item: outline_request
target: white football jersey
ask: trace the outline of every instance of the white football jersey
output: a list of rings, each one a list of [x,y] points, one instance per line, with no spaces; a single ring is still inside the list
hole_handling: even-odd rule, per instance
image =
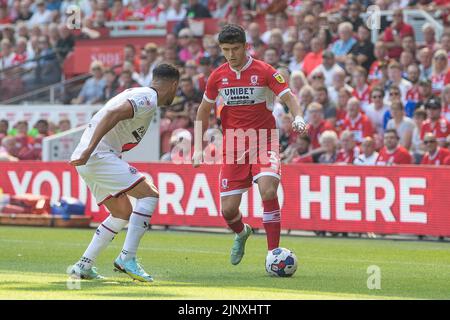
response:
[[[94,151],[92,155],[99,153],[106,152],[113,153],[117,155],[130,150],[138,144],[144,136],[157,109],[157,93],[154,89],[147,87],[129,88],[108,101],[105,106],[96,113],[90,121],[82,136],[78,145],[72,155],[70,160],[76,160],[89,145],[95,130],[98,124],[107,114],[109,110],[122,104],[126,101],[130,102],[133,108],[134,116],[130,119],[122,120],[103,137]]]

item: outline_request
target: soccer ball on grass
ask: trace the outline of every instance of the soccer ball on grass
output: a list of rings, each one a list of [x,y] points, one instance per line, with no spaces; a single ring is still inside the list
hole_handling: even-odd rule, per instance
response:
[[[295,254],[290,250],[282,247],[271,250],[266,257],[266,270],[269,275],[280,277],[290,277],[296,272],[297,268],[297,258]]]

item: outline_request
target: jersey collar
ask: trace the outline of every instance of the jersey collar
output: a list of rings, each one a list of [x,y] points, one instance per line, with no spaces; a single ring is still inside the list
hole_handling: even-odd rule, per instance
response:
[[[231,65],[229,65],[229,68],[234,72],[237,74],[239,74],[247,69],[251,64],[253,60],[253,58],[252,57],[248,55],[247,57],[248,59],[247,63],[243,66],[241,70],[236,70],[231,67]]]

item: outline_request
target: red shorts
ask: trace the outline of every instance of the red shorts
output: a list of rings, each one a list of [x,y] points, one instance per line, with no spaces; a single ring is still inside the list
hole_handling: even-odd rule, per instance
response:
[[[262,163],[259,161],[256,163],[232,164],[222,164],[219,178],[220,196],[225,196],[245,193],[260,176],[271,176],[281,179],[281,162],[277,153],[269,151],[269,162]]]

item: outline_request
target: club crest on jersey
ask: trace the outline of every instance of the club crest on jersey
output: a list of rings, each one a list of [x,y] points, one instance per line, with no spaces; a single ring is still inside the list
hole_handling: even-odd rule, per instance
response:
[[[258,76],[256,75],[252,75],[250,79],[251,83],[251,85],[257,85],[258,81]]]
[[[223,189],[227,189],[228,187],[228,179],[222,179],[221,184],[221,185]]]
[[[285,81],[281,74],[280,74],[277,72],[273,74],[273,76],[277,81],[278,82],[282,84],[283,83],[285,83]]]
[[[131,166],[129,168],[130,173],[134,175],[135,174],[137,173],[137,169]]]
[[[222,78],[222,84],[228,84],[228,79],[226,78]]]

